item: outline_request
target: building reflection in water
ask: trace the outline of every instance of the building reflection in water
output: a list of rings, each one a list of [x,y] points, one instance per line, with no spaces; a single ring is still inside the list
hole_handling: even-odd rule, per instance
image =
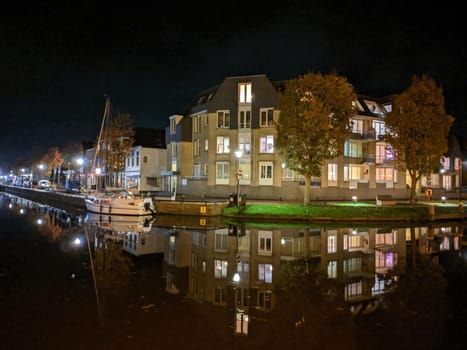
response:
[[[341,296],[341,301],[353,314],[370,312],[378,307],[381,296],[393,287],[393,282],[399,278],[396,272],[404,268],[408,258],[416,253],[429,254],[435,262],[442,251],[461,251],[462,223],[453,222],[416,227],[404,227],[382,226],[378,227],[292,226],[279,228],[267,225],[243,226],[222,225],[218,226],[201,225],[181,226],[173,225],[165,227],[158,223],[151,232],[165,238],[164,253],[166,291],[170,293],[186,293],[193,299],[232,311],[234,335],[245,335],[249,334],[249,324],[257,319],[265,320],[277,302],[274,290],[283,267],[291,262],[312,259],[319,262],[319,267],[334,284],[340,286],[341,291],[329,290],[330,294]]]
[[[294,263],[315,263],[330,283],[327,293],[338,299],[337,304],[344,305],[351,314],[366,314],[378,309],[382,296],[393,288],[399,276],[409,261],[419,254],[430,256],[432,261],[437,262],[441,253],[450,251],[460,254],[462,248],[463,222],[428,223],[423,226],[400,226],[392,224],[375,226],[322,224],[318,225],[270,225],[266,224],[244,225],[226,224],[219,218],[160,216],[155,219],[139,218],[98,217],[88,214],[82,221],[79,216],[69,215],[59,209],[34,205],[20,198],[11,198],[10,209],[19,215],[30,216],[55,240],[58,235],[67,235],[76,232],[76,228],[85,227],[91,238],[97,274],[96,282],[104,308],[115,308],[119,301],[116,292],[131,287],[132,256],[163,254],[163,275],[166,293],[184,295],[201,303],[209,304],[229,314],[230,325],[235,335],[246,336],[257,330],[253,325],[267,321],[271,313],[281,302],[276,293],[283,269]]]

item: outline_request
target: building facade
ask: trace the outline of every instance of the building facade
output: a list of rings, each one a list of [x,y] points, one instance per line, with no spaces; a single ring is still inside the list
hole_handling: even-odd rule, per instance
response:
[[[265,74],[225,78],[221,84],[202,93],[185,114],[170,117],[170,126],[167,139],[167,152],[170,182],[179,194],[190,196],[203,196],[226,198],[237,192],[256,199],[291,200],[302,201],[304,194],[304,177],[286,167],[275,146],[277,134],[275,123],[280,117],[278,103],[283,83],[271,81]],[[351,120],[351,132],[345,144],[342,155],[330,161],[322,167],[320,177],[312,179],[311,200],[350,200],[355,197],[364,200],[373,200],[380,194],[390,195],[394,198],[408,198],[410,181],[404,168],[396,166],[395,152],[385,140],[385,117],[392,109],[391,96],[380,100],[360,94],[354,103],[355,113]],[[460,159],[455,162],[451,156],[452,161],[444,175],[440,173],[439,193],[449,193],[459,186],[459,171],[454,170]],[[417,191],[423,193],[423,183]],[[448,178],[444,176],[457,176],[457,178]]]

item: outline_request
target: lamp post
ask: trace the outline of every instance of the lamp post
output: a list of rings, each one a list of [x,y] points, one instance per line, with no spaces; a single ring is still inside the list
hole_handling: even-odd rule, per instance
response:
[[[240,178],[242,175],[242,170],[241,172],[239,161],[243,154],[243,151],[241,150],[236,150],[235,153],[237,160],[236,179],[237,177],[237,196],[236,203],[238,207],[239,205],[239,192],[240,186],[239,182]]]

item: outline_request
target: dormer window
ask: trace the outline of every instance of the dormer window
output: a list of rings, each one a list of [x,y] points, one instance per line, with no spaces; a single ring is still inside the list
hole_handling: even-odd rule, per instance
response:
[[[240,83],[239,86],[239,102],[242,103],[251,103],[252,101],[252,84],[250,83]]]

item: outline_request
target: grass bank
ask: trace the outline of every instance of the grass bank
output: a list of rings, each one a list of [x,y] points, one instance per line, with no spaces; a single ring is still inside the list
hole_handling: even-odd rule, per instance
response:
[[[437,202],[421,203],[414,205],[403,203],[397,203],[396,205],[380,206],[369,203],[340,202],[338,203],[316,204],[303,205],[297,204],[269,203],[248,204],[240,207],[234,206],[225,208],[223,213],[225,217],[243,218],[252,219],[314,221],[424,221],[436,219],[451,218],[463,218],[465,211],[461,214],[459,203],[447,203]],[[434,211],[435,215],[431,215]]]

